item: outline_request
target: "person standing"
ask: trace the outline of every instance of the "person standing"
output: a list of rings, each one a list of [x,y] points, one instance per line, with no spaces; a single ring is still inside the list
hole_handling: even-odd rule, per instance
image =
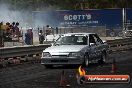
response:
[[[33,45],[33,35],[32,28],[28,29],[29,30],[29,34],[31,41],[30,39],[30,44]]]
[[[3,22],[1,22],[0,25],[0,47],[2,47],[4,42],[3,41],[3,32],[4,32],[2,28]]]
[[[39,44],[43,44],[43,43],[45,39],[43,34],[41,33],[39,33]]]
[[[19,30],[19,26],[18,28],[19,24],[18,21],[15,25],[14,30],[15,28],[15,37],[19,38],[17,39],[19,40],[20,33]]]
[[[31,40],[29,32],[29,31],[28,29],[26,34],[25,32],[25,42],[27,45],[31,45],[31,41],[30,43]]]
[[[10,25],[12,35],[14,38],[15,34],[15,22],[14,22]]]
[[[6,30],[5,28],[6,32],[5,30],[6,34],[5,32],[6,38],[8,42],[12,40],[11,35],[10,23],[8,21],[6,24]]]

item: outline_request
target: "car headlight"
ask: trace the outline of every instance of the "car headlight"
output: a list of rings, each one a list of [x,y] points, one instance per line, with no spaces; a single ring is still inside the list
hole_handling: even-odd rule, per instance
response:
[[[43,52],[42,55],[44,57],[51,57],[51,54],[48,52]]]
[[[71,52],[70,54],[69,52],[69,57],[81,57],[83,55],[81,53],[77,52]]]

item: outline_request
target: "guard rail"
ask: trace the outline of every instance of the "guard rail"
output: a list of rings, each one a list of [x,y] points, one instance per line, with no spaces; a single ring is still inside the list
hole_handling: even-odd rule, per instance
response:
[[[28,45],[24,46],[10,47],[6,47],[0,48],[0,58],[4,58],[13,57],[21,56],[35,54],[39,54],[46,48],[52,45],[48,44],[44,44],[42,45]]]
[[[0,48],[0,64],[4,65],[5,67],[5,64],[12,63],[12,60],[14,62],[13,63],[17,63],[15,62],[14,61],[14,60],[18,60],[17,61],[18,63],[20,61],[18,61],[19,59],[21,62],[23,56],[25,58],[26,55],[26,59],[31,60],[33,60],[33,55],[39,56],[38,58],[40,61],[40,57],[42,56],[40,56],[43,50],[46,49],[46,48],[51,46],[51,44],[43,44],[41,45],[32,45],[20,46],[14,47],[16,46],[12,47],[6,47]],[[126,38],[124,39],[108,40],[107,43],[109,46],[110,51],[116,51],[121,50],[132,49],[132,38]],[[18,59],[15,58],[18,57],[22,57]],[[16,59],[11,59],[11,60],[8,58],[14,58]]]
[[[123,38],[125,39],[120,39],[112,40],[108,40],[107,43],[109,45],[109,49],[113,51],[117,51],[131,49],[132,47],[132,38]]]

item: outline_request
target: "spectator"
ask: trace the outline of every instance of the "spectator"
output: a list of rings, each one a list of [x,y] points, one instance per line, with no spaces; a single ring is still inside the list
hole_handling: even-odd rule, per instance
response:
[[[15,25],[14,30],[15,28],[15,35],[19,36],[19,28],[18,27],[19,25],[18,21]]]
[[[29,35],[31,39],[30,42],[30,44],[33,44],[33,35],[32,28],[28,29],[29,31]]]
[[[27,45],[31,45],[31,41],[30,43],[31,39],[29,34],[29,30],[28,29],[26,34],[25,32],[25,42]]]
[[[10,33],[10,23],[8,21],[6,24],[6,33]]]
[[[43,44],[43,42],[45,39],[43,34],[41,33],[39,33],[39,44]]]
[[[6,32],[5,30],[6,34],[5,32],[6,38],[7,41],[12,41],[11,33],[12,35],[11,31],[11,27],[9,22],[7,22],[6,25]]]
[[[3,22],[1,22],[0,25],[0,47],[4,46],[3,45],[3,34],[4,32],[2,28]]]
[[[13,37],[14,36],[15,30],[15,22],[13,22],[10,26],[12,33]]]

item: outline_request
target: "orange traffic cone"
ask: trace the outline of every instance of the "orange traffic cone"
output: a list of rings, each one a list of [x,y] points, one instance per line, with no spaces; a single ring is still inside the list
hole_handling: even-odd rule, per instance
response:
[[[20,64],[20,59],[18,57],[16,60],[16,64]]]
[[[70,86],[67,81],[65,77],[65,73],[64,70],[62,70],[60,82],[59,86],[62,87],[70,87]]]
[[[15,66],[16,62],[16,57],[13,57],[12,60],[12,64],[14,64]]]
[[[14,65],[20,64],[20,59],[16,57],[13,57],[13,61],[12,59]]]
[[[112,73],[116,73],[117,68],[116,67],[116,61],[114,57],[112,64],[111,74]]]

